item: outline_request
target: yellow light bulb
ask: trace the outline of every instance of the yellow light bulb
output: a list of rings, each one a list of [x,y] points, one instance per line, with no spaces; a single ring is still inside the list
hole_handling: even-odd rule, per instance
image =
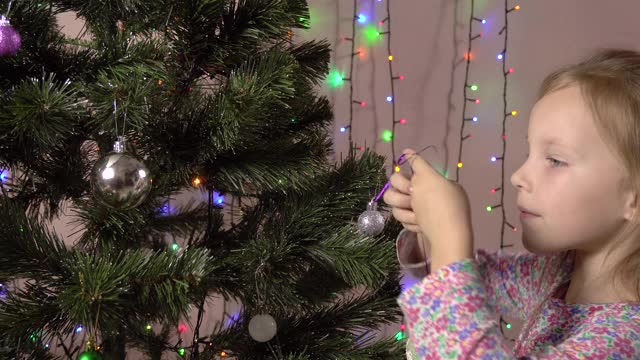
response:
[[[517,110],[516,112],[515,110],[511,112],[512,116],[516,116],[517,114]]]
[[[388,58],[389,61],[392,61],[393,60],[393,56],[391,55],[389,55]]]
[[[193,181],[194,186],[197,186],[201,184],[201,181],[199,177],[196,177]]]
[[[462,168],[463,167],[463,163],[461,162],[460,161],[457,165],[458,168]]]
[[[401,169],[400,166],[396,165],[394,170],[396,171],[394,172],[400,172]]]

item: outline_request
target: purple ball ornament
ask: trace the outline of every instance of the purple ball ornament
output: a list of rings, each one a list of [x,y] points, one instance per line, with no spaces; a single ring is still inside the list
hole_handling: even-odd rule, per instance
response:
[[[10,56],[15,55],[18,51],[21,45],[21,38],[19,33],[10,25],[10,21],[4,16],[0,16],[0,56]]]

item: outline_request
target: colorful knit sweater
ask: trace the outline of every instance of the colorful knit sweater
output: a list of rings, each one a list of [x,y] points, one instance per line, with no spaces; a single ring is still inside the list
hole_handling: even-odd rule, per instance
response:
[[[405,315],[405,321],[410,333],[407,345],[408,360],[428,359],[640,359],[640,305],[627,303],[591,304],[567,304],[560,295],[567,289],[573,267],[573,252],[543,256],[527,253],[512,254],[475,250],[475,259],[465,259],[445,266],[432,273],[428,273],[428,262],[412,263],[411,256],[416,250],[416,234],[403,229],[396,242],[398,259],[402,267],[421,281],[403,290],[398,301]],[[516,317],[524,321],[523,330],[514,345],[501,334],[499,319],[500,314],[506,317]]]

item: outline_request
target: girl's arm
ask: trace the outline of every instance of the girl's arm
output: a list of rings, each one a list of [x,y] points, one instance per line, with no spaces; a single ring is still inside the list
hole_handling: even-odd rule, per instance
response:
[[[553,280],[543,279],[542,269],[552,261],[552,267],[557,265],[561,255],[553,256],[541,256],[525,252],[514,254],[495,252],[489,252],[479,249],[474,252],[474,257],[482,277],[482,281],[487,290],[488,301],[493,308],[495,312],[504,316],[527,320],[533,307],[543,300],[541,291],[544,283]],[[426,278],[431,272],[431,260],[424,255],[429,253],[429,243],[426,238],[423,242],[425,249],[421,248],[421,235],[403,228],[396,240],[396,248],[398,261],[400,265],[408,274],[419,279]],[[552,274],[562,277],[568,276],[569,264],[565,264],[559,271]]]
[[[472,259],[465,259],[445,266],[429,275],[419,283],[403,291],[398,301],[404,314],[414,355],[412,359],[542,359],[548,360],[565,359],[640,359],[640,311],[632,306],[594,309],[583,318],[570,321],[572,315],[565,311],[547,314],[533,320],[542,324],[539,329],[543,332],[527,338],[514,349],[512,345],[501,333],[501,327],[488,300],[491,292],[484,286],[484,277],[479,267],[479,262]]]

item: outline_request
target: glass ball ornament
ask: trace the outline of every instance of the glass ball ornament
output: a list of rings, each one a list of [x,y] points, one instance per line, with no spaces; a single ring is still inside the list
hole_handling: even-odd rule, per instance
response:
[[[128,209],[133,208],[139,205],[145,200],[151,189],[152,185],[152,180],[148,169],[144,163],[139,159],[131,154],[125,152],[123,137],[119,137],[119,139],[114,145],[114,150],[97,161],[94,166],[91,175],[91,180],[94,197],[106,205],[113,208],[124,209]]]
[[[267,314],[260,314],[252,317],[249,323],[249,333],[251,337],[255,340],[259,342],[265,342],[269,341],[276,335],[277,331],[277,325],[275,319],[271,315]]]
[[[10,21],[4,16],[0,16],[0,56],[8,56],[15,55],[20,48],[21,44],[21,38],[19,33],[10,25]]]
[[[380,234],[383,230],[385,225],[385,221],[384,217],[377,209],[377,203],[372,201],[368,203],[367,210],[360,215],[358,219],[358,229],[363,233],[369,236],[376,236]]]

